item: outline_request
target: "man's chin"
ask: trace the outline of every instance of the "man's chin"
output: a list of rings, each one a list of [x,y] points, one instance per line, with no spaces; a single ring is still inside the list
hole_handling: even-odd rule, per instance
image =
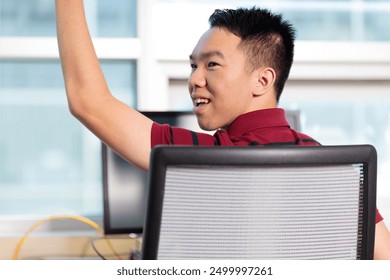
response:
[[[205,131],[212,132],[217,130],[221,128],[219,127],[218,127],[211,123],[203,123],[198,121],[198,124],[201,129]]]

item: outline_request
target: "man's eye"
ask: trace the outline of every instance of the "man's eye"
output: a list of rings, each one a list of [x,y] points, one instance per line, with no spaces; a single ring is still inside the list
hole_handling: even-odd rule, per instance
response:
[[[208,65],[208,67],[214,67],[219,65],[215,62],[210,62],[206,65]]]
[[[190,64],[191,69],[195,70],[197,67],[197,65],[195,64]]]

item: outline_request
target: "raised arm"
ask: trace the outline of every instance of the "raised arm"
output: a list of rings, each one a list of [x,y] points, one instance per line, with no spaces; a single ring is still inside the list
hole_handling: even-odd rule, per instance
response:
[[[99,138],[127,160],[144,169],[148,170],[150,150],[150,134],[152,121],[135,110],[116,99],[110,92],[97,58],[88,29],[84,11],[83,0],[56,0],[56,13],[58,45],[69,106],[71,113]]]

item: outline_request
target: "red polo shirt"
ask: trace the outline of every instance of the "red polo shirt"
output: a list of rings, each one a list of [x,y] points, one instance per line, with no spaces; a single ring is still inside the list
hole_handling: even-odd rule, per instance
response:
[[[166,124],[161,125],[154,122],[152,129],[152,148],[156,145],[177,145],[226,146],[241,146],[264,145],[319,145],[318,142],[306,135],[297,132],[291,129],[286,119],[284,109],[275,108],[271,109],[261,110],[243,114],[233,121],[227,130],[217,130],[215,134],[211,135],[204,133],[198,133],[184,129],[170,126]]]
[[[152,148],[157,145],[174,145],[227,146],[286,145],[313,146],[321,145],[317,141],[306,135],[295,131],[291,129],[289,124],[286,119],[284,110],[279,108],[268,109],[250,112],[240,116],[233,121],[226,130],[217,130],[213,136],[205,133],[198,133],[186,129],[170,126],[166,124],[160,124],[154,123],[152,127],[151,136],[151,142]],[[383,219],[377,209],[376,216],[376,223],[381,222]]]

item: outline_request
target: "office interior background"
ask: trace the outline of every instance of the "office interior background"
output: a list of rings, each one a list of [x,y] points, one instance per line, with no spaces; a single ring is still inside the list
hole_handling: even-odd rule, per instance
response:
[[[283,14],[297,29],[295,62],[280,102],[280,107],[300,111],[302,131],[325,145],[366,143],[374,145],[378,152],[378,207],[387,222],[390,217],[390,0],[326,0],[322,1],[300,0],[248,1],[222,0],[205,1],[201,0],[85,0],[87,18],[98,55],[112,93],[124,102],[141,110],[191,110],[192,105],[187,90],[186,80],[190,71],[188,57],[201,34],[208,28],[208,17],[215,9],[257,5]],[[54,0],[0,0],[0,237],[21,236],[33,221],[55,214],[72,214],[88,217],[101,223],[103,213],[100,141],[71,116],[68,110],[57,47],[54,8]],[[78,231],[77,225],[70,223],[63,227],[42,229],[43,234],[57,234],[62,231]]]

